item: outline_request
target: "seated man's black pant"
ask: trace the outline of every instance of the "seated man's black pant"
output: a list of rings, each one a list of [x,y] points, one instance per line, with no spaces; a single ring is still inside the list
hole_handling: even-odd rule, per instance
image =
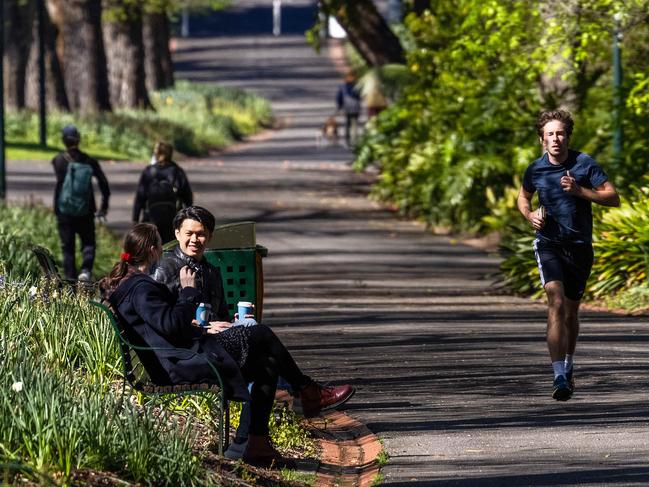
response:
[[[251,395],[251,417],[250,434],[257,435],[267,435],[269,431],[268,422],[274,401],[278,376],[282,376],[296,392],[300,390],[312,380],[303,374],[286,348],[270,328],[262,324],[252,327],[250,338],[248,357],[241,370],[243,376],[246,381],[253,383]]]

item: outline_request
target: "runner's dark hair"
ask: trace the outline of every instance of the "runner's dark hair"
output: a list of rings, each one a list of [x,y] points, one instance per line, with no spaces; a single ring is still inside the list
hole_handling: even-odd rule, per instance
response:
[[[568,139],[571,135],[574,127],[574,122],[571,115],[568,111],[560,109],[555,110],[544,111],[539,114],[536,125],[537,133],[539,137],[543,138],[543,129],[547,123],[555,120],[563,123]]]

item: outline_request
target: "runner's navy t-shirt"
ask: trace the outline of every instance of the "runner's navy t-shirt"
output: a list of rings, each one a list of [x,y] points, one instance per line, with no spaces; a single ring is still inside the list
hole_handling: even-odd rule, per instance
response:
[[[540,204],[546,208],[546,222],[543,228],[536,232],[538,238],[548,241],[557,242],[591,243],[592,239],[592,218],[591,201],[569,194],[562,189],[560,180],[568,171],[580,186],[590,189],[596,188],[609,179],[606,173],[591,156],[580,152],[570,150],[565,162],[557,165],[550,163],[547,153],[529,165],[524,174],[523,187],[527,192],[532,193],[538,190]]]

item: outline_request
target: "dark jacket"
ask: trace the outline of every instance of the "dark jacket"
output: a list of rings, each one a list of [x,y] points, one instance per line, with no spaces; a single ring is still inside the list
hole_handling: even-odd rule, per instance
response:
[[[338,110],[343,110],[346,114],[353,115],[358,115],[360,112],[361,97],[360,93],[356,88],[354,82],[346,82],[338,86],[336,97],[336,102]]]
[[[168,163],[150,165],[143,170],[140,177],[137,189],[133,208],[132,221],[136,222],[140,221],[141,212],[144,212],[144,221],[150,221],[146,212],[148,196],[148,192],[151,182],[155,178],[163,178],[168,180],[176,190],[178,209],[193,205],[193,194],[186,175],[183,169],[172,161]]]
[[[72,161],[88,164],[93,168],[93,177],[96,178],[102,197],[100,209],[104,214],[108,211],[110,192],[108,181],[97,160],[92,158],[77,148],[71,148],[66,151]],[[68,167],[68,160],[64,155],[63,151],[52,159],[56,180],[54,195],[54,206],[55,212],[59,217],[58,200],[61,189]],[[97,210],[95,200],[93,195],[90,202],[90,208],[93,215]]]
[[[169,254],[161,259],[152,276],[155,280],[166,285],[174,296],[178,296],[181,290],[179,278],[179,271],[184,266],[188,266],[196,272],[196,287],[205,302],[210,303],[212,307],[211,320],[232,321],[225,298],[225,294],[220,270],[207,262],[204,257],[201,261],[197,261],[191,257],[184,254],[177,244]]]
[[[140,354],[141,359],[155,382],[160,385],[208,382],[219,383],[208,363],[212,363],[223,377],[228,397],[237,400],[249,400],[250,396],[239,368],[236,363],[220,344],[216,335],[205,334],[197,327],[190,324],[195,316],[199,294],[195,288],[187,287],[180,291],[178,299],[163,285],[155,281],[145,274],[137,273],[123,281],[108,298],[123,323],[128,326],[129,339],[135,343],[158,349],[151,354]]]

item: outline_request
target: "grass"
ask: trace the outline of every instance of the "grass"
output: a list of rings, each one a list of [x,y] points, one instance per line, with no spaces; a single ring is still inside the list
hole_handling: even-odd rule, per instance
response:
[[[378,454],[376,458],[377,463],[379,467],[383,467],[387,465],[389,461],[389,455],[387,451],[386,451],[384,447]]]
[[[374,477],[371,482],[371,486],[373,487],[381,485],[385,482],[385,476],[381,473],[377,473]]]
[[[121,400],[120,360],[110,325],[88,302],[87,297],[59,291],[43,281],[32,287],[20,284],[10,284],[6,278],[0,288],[0,319],[5,325],[0,332],[0,464],[4,464],[5,477],[18,473],[24,479],[56,478],[63,483],[85,469],[100,472],[112,472],[120,478],[148,485],[211,485],[213,472],[206,470],[201,461],[211,442],[202,441],[216,434],[205,419],[210,415],[201,401],[176,401],[170,410],[159,401],[148,405],[140,404],[135,395],[128,401]],[[305,431],[299,419],[278,406],[271,426],[280,449],[292,449],[305,440]],[[286,472],[285,476],[307,481],[308,477]],[[204,432],[199,442],[198,431]]]
[[[0,205],[0,265],[17,280],[32,280],[36,276],[40,276],[40,269],[37,262],[30,249],[33,244],[44,246],[51,251],[61,271],[62,256],[56,218],[52,210],[40,203],[29,203],[22,204]],[[93,274],[97,277],[105,275],[109,272],[119,256],[120,248],[120,239],[102,224],[98,224],[96,228],[97,247]],[[77,252],[78,268],[80,265],[80,252]]]
[[[50,160],[61,148],[60,132],[64,126],[71,123],[77,125],[82,135],[82,146],[85,151],[100,160],[149,160],[154,141],[165,140],[172,144],[178,152],[187,156],[204,156],[213,148],[220,148],[255,132],[272,123],[270,105],[266,100],[238,89],[222,87],[211,84],[200,84],[179,80],[173,88],[149,93],[154,110],[122,110],[85,115],[50,111],[47,115],[47,138],[45,146],[40,146],[38,136],[40,132],[38,114],[32,111],[6,112],[7,160]]]
[[[313,486],[316,482],[317,476],[315,473],[302,472],[294,470],[282,469],[281,474],[284,480],[297,482]]]
[[[87,472],[109,472],[118,478],[148,485],[218,485],[212,478],[219,473],[206,470],[200,459],[208,454],[215,435],[206,402],[189,397],[163,404],[142,405],[137,395],[124,402],[121,396],[121,363],[112,328],[103,315],[88,304],[88,294],[72,294],[38,278],[40,271],[28,245],[34,243],[47,246],[57,255],[59,251],[55,217],[50,209],[39,205],[0,206],[0,322],[4,323],[0,331],[0,478],[12,479],[16,476],[45,485],[50,478],[63,485]],[[279,449],[290,454],[315,455],[315,443],[298,417],[283,405],[276,407],[270,424],[273,441]],[[119,250],[118,239],[102,226],[98,231],[97,269],[104,273],[113,265]],[[235,414],[240,407],[234,402],[232,410]],[[305,481],[299,474],[285,473]]]

